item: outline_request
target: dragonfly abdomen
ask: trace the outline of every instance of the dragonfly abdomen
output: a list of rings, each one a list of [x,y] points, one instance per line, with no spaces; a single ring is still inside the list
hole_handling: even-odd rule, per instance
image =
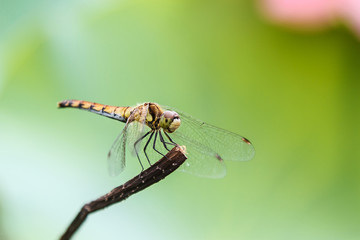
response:
[[[65,100],[58,103],[58,107],[61,108],[65,108],[69,107],[72,108],[76,108],[90,111],[91,112],[104,116],[118,120],[122,122],[126,122],[127,118],[126,116],[130,110],[132,108],[128,107],[122,107],[110,106],[102,104],[92,102],[76,100]]]

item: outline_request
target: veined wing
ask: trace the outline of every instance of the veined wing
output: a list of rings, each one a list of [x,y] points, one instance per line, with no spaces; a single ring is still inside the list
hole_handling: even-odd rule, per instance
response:
[[[122,131],[117,137],[112,145],[108,154],[108,171],[111,176],[116,176],[120,174],[124,169],[126,164],[125,161],[126,151],[127,131],[129,123],[129,121],[127,121],[126,125]]]
[[[225,168],[222,160],[245,161],[252,159],[255,154],[254,148],[249,140],[239,135],[223,129],[208,124],[176,109],[165,107],[163,108],[175,111],[180,115],[181,123],[179,129],[170,135],[177,144],[186,146],[189,158],[183,165],[183,170],[198,175],[208,177],[221,177],[221,172],[225,175]]]
[[[183,165],[179,167],[180,170],[194,175],[202,177],[215,178],[223,178],[226,174],[226,167],[223,160],[219,156],[216,152],[204,145],[199,142],[197,142],[190,138],[177,131],[169,135],[172,139],[175,142],[181,146],[185,146],[186,155],[188,158]]]
[[[108,168],[110,176],[116,176],[120,174],[124,170],[126,163],[126,148],[127,150],[126,144],[133,153],[135,153],[134,149],[134,145],[137,140],[141,137],[144,131],[145,121],[148,109],[148,105],[147,104],[141,112],[139,109],[134,109],[127,121],[122,131],[116,139],[113,144],[108,154]]]

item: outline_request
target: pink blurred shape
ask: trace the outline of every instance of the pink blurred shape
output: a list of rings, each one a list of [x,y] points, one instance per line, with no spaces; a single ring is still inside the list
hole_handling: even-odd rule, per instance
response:
[[[293,26],[304,29],[318,29],[332,24],[337,21],[343,21],[351,29],[356,32],[360,38],[360,0],[260,0],[260,7],[266,16],[273,21],[283,24]]]
[[[341,7],[341,14],[342,18],[346,21],[348,25],[357,35],[360,39],[360,0],[339,0],[337,1],[343,3],[338,6]]]

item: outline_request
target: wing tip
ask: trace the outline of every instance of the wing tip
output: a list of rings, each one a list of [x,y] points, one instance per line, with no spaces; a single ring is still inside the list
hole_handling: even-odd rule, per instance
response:
[[[221,162],[223,162],[224,161],[220,155],[216,153],[215,156],[215,158],[219,160]]]
[[[250,145],[251,145],[251,144],[250,140],[246,139],[248,138],[242,137],[242,141]]]

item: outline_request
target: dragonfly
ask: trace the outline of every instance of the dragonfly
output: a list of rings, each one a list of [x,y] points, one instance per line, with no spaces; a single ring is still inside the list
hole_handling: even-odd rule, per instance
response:
[[[125,169],[126,156],[129,151],[136,156],[143,171],[144,165],[141,159],[145,158],[150,166],[152,165],[151,161],[165,155],[169,151],[176,145],[184,146],[186,150],[186,155],[188,158],[185,162],[179,169],[185,172],[202,177],[215,178],[223,178],[226,174],[226,168],[224,160],[237,161],[246,161],[252,159],[255,154],[255,150],[250,141],[246,138],[237,134],[204,122],[193,117],[174,108],[170,107],[162,106],[156,103],[148,102],[131,107],[122,107],[106,105],[92,102],[77,100],[65,100],[58,103],[58,108],[76,108],[86,110],[125,123],[125,126],[114,142],[108,154],[108,166],[110,175],[117,176]],[[150,145],[152,149],[148,151]]]

